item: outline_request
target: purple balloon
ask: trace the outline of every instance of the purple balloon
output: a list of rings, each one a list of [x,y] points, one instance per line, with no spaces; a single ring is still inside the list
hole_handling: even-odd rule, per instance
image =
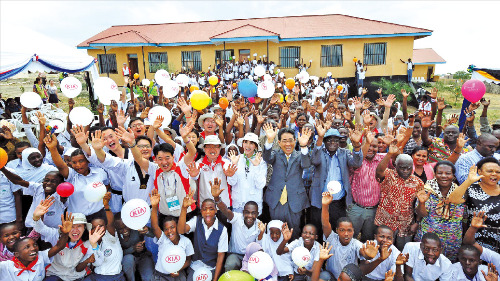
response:
[[[473,79],[474,80],[469,80],[465,82],[462,86],[461,91],[464,98],[472,103],[475,103],[481,100],[481,99],[484,95],[486,91],[486,87],[482,81]]]

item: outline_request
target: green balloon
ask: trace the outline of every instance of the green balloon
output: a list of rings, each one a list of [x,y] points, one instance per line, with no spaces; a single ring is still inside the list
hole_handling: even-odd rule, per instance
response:
[[[209,102],[208,106],[212,105],[213,101],[212,102],[212,98],[209,98]]]
[[[249,274],[242,271],[235,270],[231,270],[231,271],[226,272],[217,280],[220,281],[253,281],[256,279],[253,277]]]

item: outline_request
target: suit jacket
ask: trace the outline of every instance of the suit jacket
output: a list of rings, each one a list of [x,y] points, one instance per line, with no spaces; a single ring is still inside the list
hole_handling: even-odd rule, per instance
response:
[[[328,164],[328,156],[324,151],[324,144],[320,147],[315,146],[315,147],[312,153],[311,162],[315,167],[315,171],[310,190],[311,205],[318,208],[322,208],[322,191],[326,181],[329,169]],[[343,186],[346,192],[346,202],[348,207],[353,202],[349,177],[349,167],[356,168],[361,167],[363,159],[362,151],[352,153],[347,149],[338,147],[336,154],[339,160],[340,170],[341,168],[342,182]]]
[[[286,185],[288,197],[288,202],[292,211],[297,213],[310,206],[305,187],[302,179],[303,169],[309,168],[311,164],[309,154],[304,155],[299,151],[293,151],[288,161],[287,160],[286,156],[282,150],[264,149],[263,158],[267,163],[273,166],[273,172],[267,189],[264,196],[264,200],[268,204],[270,208],[275,208],[279,202],[282,193],[285,185]]]

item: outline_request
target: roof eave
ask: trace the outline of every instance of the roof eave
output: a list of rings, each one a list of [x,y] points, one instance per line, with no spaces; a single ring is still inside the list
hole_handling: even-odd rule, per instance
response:
[[[444,62],[428,62],[414,63],[416,65],[423,65],[438,64],[445,64],[446,62],[446,61]]]

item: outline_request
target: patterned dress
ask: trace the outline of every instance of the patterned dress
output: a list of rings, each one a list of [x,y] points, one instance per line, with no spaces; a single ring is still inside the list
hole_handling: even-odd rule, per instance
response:
[[[466,204],[468,208],[469,216],[473,216],[473,213],[483,211],[488,216],[484,223],[487,227],[478,230],[475,236],[476,240],[480,245],[496,252],[500,252],[500,195],[496,196],[491,196],[485,193],[478,183],[469,186],[465,195],[466,199]]]
[[[453,152],[449,147],[444,141],[442,138],[434,138],[431,145],[429,147],[429,153],[430,151],[428,162],[431,163],[437,162],[442,160],[446,160]],[[462,153],[460,154],[464,154],[472,150],[473,149],[469,146],[462,148]]]
[[[443,254],[452,261],[456,261],[459,249],[462,242],[462,220],[465,210],[465,204],[455,204],[447,203],[448,199],[442,195],[438,185],[436,179],[428,180],[424,188],[431,192],[429,199],[425,203],[426,210],[428,211],[428,216],[423,218],[421,222],[420,227],[415,237],[415,241],[420,241],[424,233],[433,232],[439,236],[443,245]],[[448,192],[448,196],[458,186],[454,183]]]

